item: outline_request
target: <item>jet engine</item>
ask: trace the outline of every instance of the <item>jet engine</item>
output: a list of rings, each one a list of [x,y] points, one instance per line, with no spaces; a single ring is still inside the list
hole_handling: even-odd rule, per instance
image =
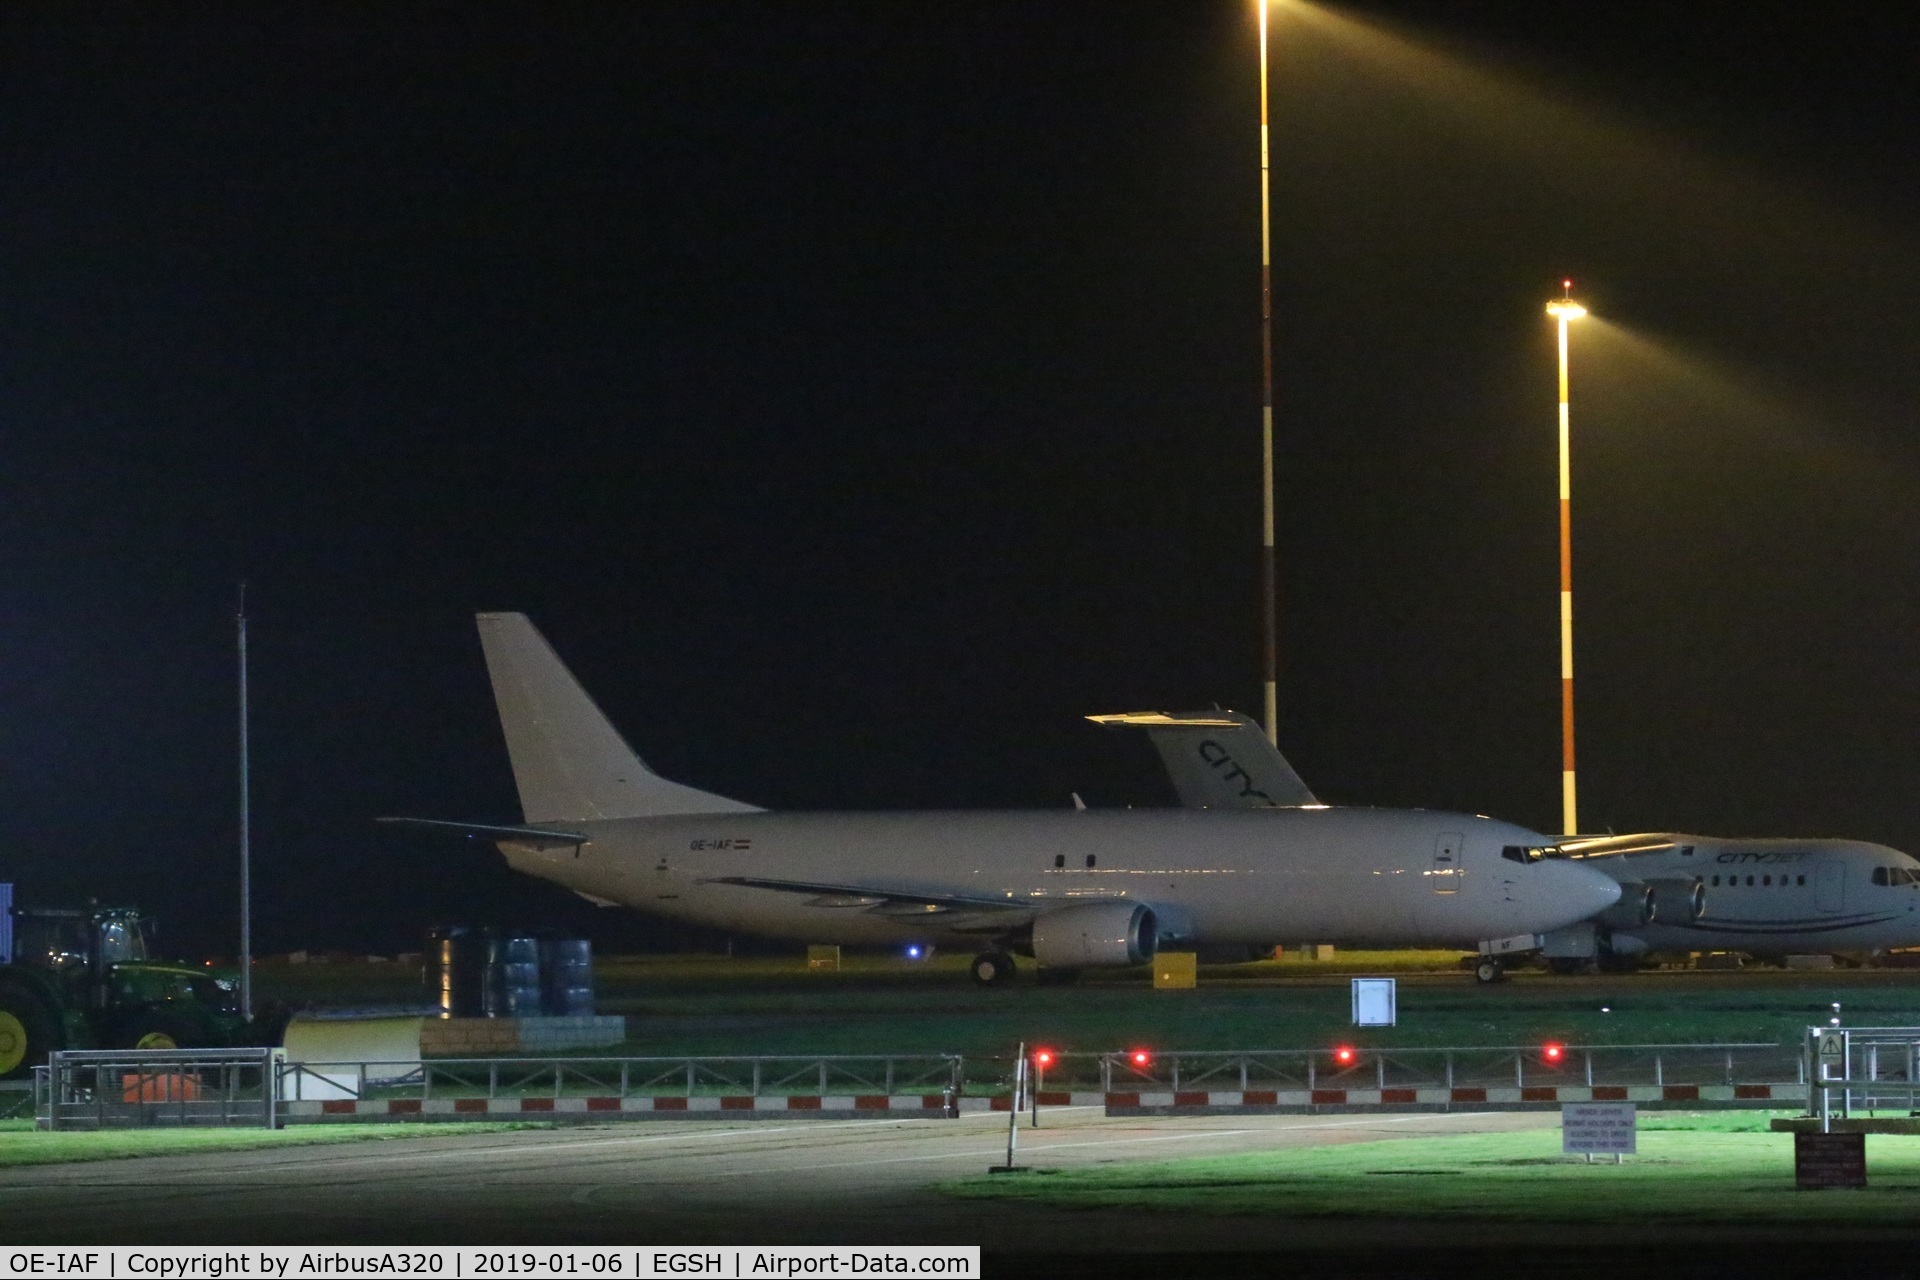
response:
[[[1704,914],[1706,893],[1704,885],[1693,879],[1677,878],[1650,879],[1646,883],[1653,896],[1653,921],[1660,924],[1677,925],[1692,924]]]
[[[1619,900],[1595,918],[1597,923],[1609,929],[1624,930],[1642,927],[1653,921],[1655,910],[1655,889],[1646,882],[1627,881],[1620,884],[1621,891]]]
[[[1067,907],[1041,914],[1033,923],[1032,944],[1033,957],[1044,967],[1076,968],[1100,966],[1127,966],[1148,962],[1155,954],[1159,924],[1152,908],[1132,901],[1104,901]]]

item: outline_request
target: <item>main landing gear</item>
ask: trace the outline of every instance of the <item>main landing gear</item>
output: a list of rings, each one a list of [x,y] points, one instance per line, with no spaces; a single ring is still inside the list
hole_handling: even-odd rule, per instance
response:
[[[1015,976],[1015,963],[1013,957],[1003,952],[987,952],[976,956],[971,963],[970,971],[974,982],[982,987],[999,987],[1011,985]]]

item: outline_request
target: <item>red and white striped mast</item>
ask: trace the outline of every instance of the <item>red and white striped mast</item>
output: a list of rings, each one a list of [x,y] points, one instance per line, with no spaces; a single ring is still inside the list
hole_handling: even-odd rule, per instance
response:
[[[1570,836],[1578,834],[1575,763],[1570,485],[1569,323],[1587,314],[1585,308],[1570,298],[1571,280],[1563,280],[1563,297],[1547,303],[1547,313],[1558,322],[1558,398],[1560,609],[1562,722],[1562,834]]]

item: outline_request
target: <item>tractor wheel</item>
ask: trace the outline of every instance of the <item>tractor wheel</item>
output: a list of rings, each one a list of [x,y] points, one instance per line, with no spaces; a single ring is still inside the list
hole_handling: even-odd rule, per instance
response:
[[[189,1022],[172,1013],[160,1010],[139,1010],[120,1019],[113,1040],[120,1047],[142,1050],[164,1050],[198,1046],[205,1043],[205,1037],[197,1034]]]
[[[1475,966],[1476,981],[1481,984],[1489,984],[1501,982],[1505,977],[1505,968],[1497,958],[1483,957]]]
[[[0,1079],[29,1076],[33,1067],[45,1062],[49,1053],[57,1047],[56,1022],[41,1000],[29,990],[15,985],[0,986]]]

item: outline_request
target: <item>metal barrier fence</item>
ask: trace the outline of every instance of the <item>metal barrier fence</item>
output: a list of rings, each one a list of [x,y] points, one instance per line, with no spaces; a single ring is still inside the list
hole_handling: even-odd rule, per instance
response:
[[[498,1058],[432,1059],[410,1062],[310,1062],[281,1064],[280,1097],[287,1099],[413,1099],[545,1097],[720,1096],[760,1096],[764,1094],[880,1094],[959,1091],[964,1086],[965,1062],[960,1055],[780,1055],[774,1056],[634,1058]]]
[[[1365,1047],[1236,1051],[1061,1053],[1046,1066],[1045,1085],[1057,1091],[1081,1082],[1104,1093],[1142,1089],[1170,1091],[1276,1089],[1280,1090],[1499,1087],[1584,1084],[1619,1086],[1727,1085],[1748,1081],[1806,1081],[1802,1056],[1789,1046],[1762,1042],[1623,1045],[1538,1044],[1525,1046]]]
[[[53,1052],[47,1065],[34,1069],[34,1110],[38,1127],[49,1129],[95,1129],[141,1127],[276,1127],[276,1049],[97,1050]]]
[[[1809,1113],[1820,1117],[1825,1132],[1834,1118],[1850,1119],[1855,1111],[1897,1110],[1920,1116],[1920,1027],[1893,1028],[1809,1026],[1802,1047],[1802,1073],[1810,1080]]]

